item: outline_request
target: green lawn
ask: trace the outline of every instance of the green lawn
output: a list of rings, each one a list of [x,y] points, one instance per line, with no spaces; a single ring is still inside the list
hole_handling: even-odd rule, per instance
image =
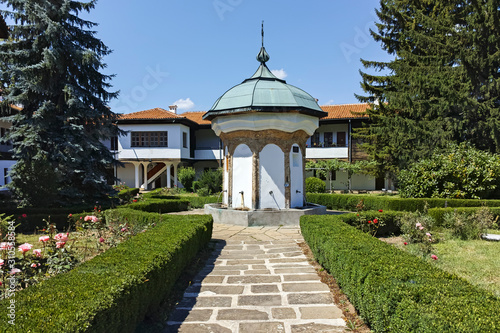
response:
[[[432,253],[438,256],[438,260],[434,261],[427,256],[428,261],[446,271],[457,275],[465,279],[474,285],[492,292],[495,296],[500,298],[500,242],[480,240],[471,240],[465,241],[453,238],[452,239],[450,231],[445,230],[439,234],[441,241],[433,245],[434,249]],[[395,237],[383,238],[382,240],[412,254],[418,254],[417,248],[416,244],[403,245],[404,239],[400,237]],[[495,233],[500,234],[500,230],[489,230],[489,233]]]
[[[493,292],[498,297],[500,297],[500,242],[487,241],[481,240],[472,240],[466,241],[455,239],[448,239],[435,245],[436,253],[439,259],[433,263],[444,270],[462,277],[475,285]]]

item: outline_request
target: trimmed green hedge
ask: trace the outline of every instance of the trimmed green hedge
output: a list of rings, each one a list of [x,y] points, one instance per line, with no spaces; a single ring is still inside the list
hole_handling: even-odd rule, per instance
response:
[[[122,190],[117,194],[118,198],[119,198],[126,201],[130,200],[130,199],[138,194],[140,190],[139,188],[129,188],[127,189]]]
[[[124,207],[128,208],[148,212],[164,213],[184,211],[188,209],[189,202],[188,200],[168,199],[164,200],[160,199],[152,199],[152,198],[145,201],[140,201],[129,204]]]
[[[357,195],[351,194],[327,194],[307,193],[306,197],[307,201],[325,206],[329,209],[334,209],[356,211],[356,206],[362,199],[366,210],[378,210],[409,211],[413,212],[418,211],[423,211],[427,201],[428,208],[463,207],[479,207],[484,205],[490,207],[500,207],[500,200],[486,200],[464,199],[451,199],[429,198],[398,198],[383,196]]]
[[[430,215],[436,222],[436,226],[443,226],[444,218],[445,213],[450,213],[456,210],[457,212],[462,213],[467,213],[471,214],[474,213],[480,209],[480,207],[459,207],[455,208],[433,208],[428,210],[428,215]],[[494,216],[500,216],[500,207],[489,207],[490,210]]]
[[[185,267],[211,238],[212,228],[212,217],[207,215],[187,216],[162,215],[160,224],[144,233],[139,234],[87,262],[80,265],[68,273],[58,275],[15,294],[15,326],[9,325],[7,316],[9,303],[9,298],[0,302],[3,317],[0,323],[0,332],[134,332],[136,325],[149,313],[154,313],[162,301],[170,292],[175,282]],[[145,219],[158,219],[158,214],[142,213]]]
[[[204,208],[204,205],[207,204],[212,203],[216,203],[220,200],[220,196],[183,196],[182,198],[189,201],[190,203],[191,208]]]
[[[417,257],[400,250],[350,226],[342,221],[352,222],[357,218],[355,213],[338,216],[301,216],[302,233],[319,263],[331,273],[360,314],[375,332],[500,332],[500,317],[496,313],[496,309],[500,309],[500,300],[494,297],[491,293],[473,286],[463,279],[448,273]]]

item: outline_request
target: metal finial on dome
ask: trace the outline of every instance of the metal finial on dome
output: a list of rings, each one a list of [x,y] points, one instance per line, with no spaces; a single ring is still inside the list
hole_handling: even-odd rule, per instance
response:
[[[262,46],[260,51],[257,57],[257,60],[263,64],[264,64],[271,58],[265,49],[264,44],[264,21],[262,21],[261,36],[262,34]]]

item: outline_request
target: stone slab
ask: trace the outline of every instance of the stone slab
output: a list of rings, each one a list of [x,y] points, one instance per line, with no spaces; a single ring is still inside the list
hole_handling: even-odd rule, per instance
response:
[[[292,308],[273,308],[271,309],[272,317],[275,319],[296,319],[296,313],[294,309]]]
[[[329,293],[299,293],[297,294],[291,294],[287,295],[289,304],[333,304],[333,296]]]
[[[285,333],[285,330],[284,323],[280,322],[264,322],[260,323],[240,323],[239,328],[239,333]]]
[[[281,295],[250,295],[246,296],[239,296],[238,299],[238,306],[278,306],[282,304],[282,299]]]
[[[331,305],[333,306],[322,306],[318,307],[316,306],[304,307],[300,307],[299,310],[301,315],[301,319],[340,319],[343,315],[342,311],[338,307]]]
[[[223,309],[218,311],[217,320],[243,321],[252,320],[268,320],[269,318],[268,314],[264,311],[244,309]]]

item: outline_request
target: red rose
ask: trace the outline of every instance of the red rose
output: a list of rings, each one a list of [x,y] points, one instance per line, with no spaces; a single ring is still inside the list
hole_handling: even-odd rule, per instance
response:
[[[369,225],[372,221],[370,220],[368,221]]]
[[[408,243],[406,242],[404,242],[404,245],[408,245]]]
[[[378,223],[378,221],[379,220],[375,219],[374,218],[373,223],[377,224],[375,223]]]
[[[379,209],[379,212],[383,212],[383,210],[381,209]]]

